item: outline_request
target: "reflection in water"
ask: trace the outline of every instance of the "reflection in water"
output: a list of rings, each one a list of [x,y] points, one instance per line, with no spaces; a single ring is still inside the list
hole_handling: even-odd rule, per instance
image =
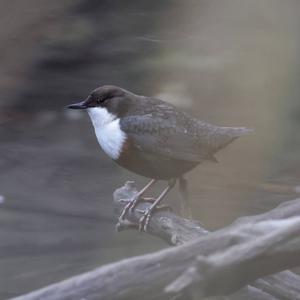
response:
[[[3,16],[0,36],[3,53],[1,57],[1,94],[0,201],[0,299],[16,295],[85,271],[107,262],[165,247],[163,243],[150,237],[130,232],[115,234],[111,203],[112,191],[129,179],[135,179],[141,186],[145,180],[119,168],[98,149],[88,117],[84,114],[63,110],[66,104],[80,100],[88,91],[102,84],[115,84],[141,94],[160,97],[181,107],[203,120],[225,126],[246,126],[255,128],[255,134],[238,140],[218,155],[219,164],[205,163],[189,174],[192,203],[195,216],[211,229],[223,226],[239,216],[261,212],[295,196],[299,182],[299,119],[300,114],[297,55],[299,48],[299,1],[259,1],[183,1],[164,2],[134,1],[116,4],[108,1],[80,1],[72,5],[67,1],[27,1],[26,5],[14,6],[7,0],[0,3],[2,14],[16,17],[11,27],[10,18]],[[177,194],[173,193],[170,197],[172,206],[176,207]]]

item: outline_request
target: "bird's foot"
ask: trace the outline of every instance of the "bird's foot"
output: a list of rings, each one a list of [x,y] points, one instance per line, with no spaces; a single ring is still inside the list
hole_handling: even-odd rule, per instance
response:
[[[137,209],[137,211],[143,214],[139,221],[139,228],[138,228],[140,232],[147,232],[147,230],[149,223],[154,211],[163,210],[167,210],[172,211],[172,209],[170,206],[166,205],[160,205],[162,206],[149,207],[149,208],[145,210],[141,210]]]
[[[137,194],[134,198],[129,201],[126,199],[122,199],[118,201],[123,202],[127,203],[126,204],[122,211],[120,216],[119,219],[119,223],[117,224],[120,224],[125,221],[126,214],[128,213],[132,213],[135,208],[140,200],[142,200],[145,202],[153,204],[153,203],[155,200],[155,198],[147,197],[140,198],[139,194],[138,196]],[[118,229],[117,227],[117,231],[119,231]]]
[[[134,196],[133,199],[132,199],[127,203],[123,209],[119,218],[119,220],[124,221],[125,217],[128,212],[132,212],[138,203],[140,199],[140,197],[138,194]]]
[[[147,232],[148,225],[150,220],[152,216],[153,209],[151,207],[149,208],[144,211],[143,212],[143,216],[140,218],[139,223],[139,232],[143,232],[141,231]]]

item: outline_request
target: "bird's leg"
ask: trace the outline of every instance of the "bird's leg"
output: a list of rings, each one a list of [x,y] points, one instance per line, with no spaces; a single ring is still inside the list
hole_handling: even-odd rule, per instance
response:
[[[126,205],[122,211],[122,212],[119,218],[122,220],[126,219],[125,218],[125,216],[128,212],[129,211],[133,211],[133,210],[137,205],[141,199],[141,197],[156,181],[157,180],[153,179],[136,194]]]
[[[188,190],[187,179],[183,178],[185,177],[180,177],[179,180],[179,191],[181,199],[180,204],[181,209],[181,213],[183,217],[192,218],[191,207],[190,207]]]
[[[139,221],[139,231],[143,231],[146,232],[147,228],[148,225],[152,215],[153,211],[158,208],[159,203],[160,203],[169,191],[173,188],[176,183],[176,179],[173,179],[168,182],[168,185],[156,199],[150,207],[144,211],[142,218]]]

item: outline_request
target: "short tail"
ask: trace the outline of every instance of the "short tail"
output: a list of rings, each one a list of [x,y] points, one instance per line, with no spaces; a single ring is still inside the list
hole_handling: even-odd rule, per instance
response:
[[[214,145],[215,151],[217,151],[225,147],[237,138],[244,135],[247,135],[253,132],[254,130],[249,128],[243,127],[217,127],[219,128],[215,131],[214,140]]]
[[[250,134],[254,132],[254,129],[243,127],[222,127],[224,133],[225,133],[230,137],[234,139],[235,138],[237,138],[241,136]]]

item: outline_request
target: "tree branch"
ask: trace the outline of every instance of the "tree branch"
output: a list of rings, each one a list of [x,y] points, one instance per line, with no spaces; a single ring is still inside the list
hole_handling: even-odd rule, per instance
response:
[[[152,217],[148,226],[147,233],[151,234],[162,239],[170,245],[180,245],[193,240],[209,233],[207,230],[202,227],[198,221],[186,219],[180,217],[169,210],[165,209],[156,212]],[[114,214],[117,221],[124,207],[138,192],[134,185],[134,183],[129,181],[122,187],[116,190],[113,196]],[[129,212],[126,217],[126,220],[118,222],[116,229],[120,231],[128,229],[138,229],[138,223],[143,214],[142,211],[150,207],[150,202],[141,202],[133,212]]]
[[[233,246],[223,252],[214,254],[207,256],[198,256],[194,265],[189,268],[171,284],[165,290],[171,293],[177,293],[193,285],[198,295],[208,296],[213,295],[227,295],[237,290],[246,284],[258,278],[286,268],[293,267],[300,264],[300,239],[299,235],[300,231],[300,217],[294,217],[286,220],[262,221],[255,226],[248,224],[238,228],[230,234],[234,237],[236,234],[238,239],[251,236],[254,236],[247,241]],[[232,276],[238,276],[236,280],[232,280]],[[258,235],[257,239],[254,235]]]
[[[261,215],[239,219],[230,226],[210,234],[196,222],[180,218],[168,210],[155,213],[149,224],[149,233],[158,236],[171,244],[180,246],[145,255],[127,259],[101,267],[95,270],[66,280],[14,299],[19,300],[30,300],[87,299],[91,300],[108,299],[173,299],[186,291],[207,296],[230,293],[238,290],[242,286],[262,276],[288,268],[300,265],[299,257],[300,241],[298,237],[300,224],[299,217],[288,219],[294,216],[300,216],[300,199],[288,202],[271,211]],[[263,299],[267,300],[286,299],[300,299],[300,281],[298,276],[288,271],[286,271],[258,280],[225,299]],[[130,182],[114,193],[115,208],[117,215],[124,204],[137,192]],[[149,203],[141,203],[134,212],[129,215],[127,222],[120,224],[121,229],[134,228],[141,215],[139,211],[146,207]],[[269,288],[275,281],[280,288]]]

